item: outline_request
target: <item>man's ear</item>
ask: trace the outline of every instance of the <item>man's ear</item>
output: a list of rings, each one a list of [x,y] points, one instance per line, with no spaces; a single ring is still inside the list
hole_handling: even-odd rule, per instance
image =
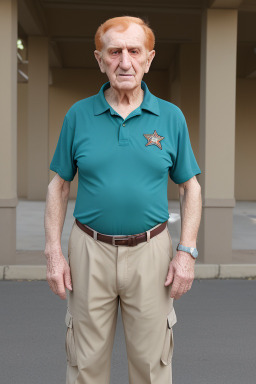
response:
[[[95,50],[94,53],[94,55],[97,61],[99,66],[102,73],[105,73],[105,68],[102,58],[102,52],[97,50]]]
[[[153,51],[148,52],[148,55],[146,64],[145,73],[148,73],[150,67],[153,60],[155,56],[155,50],[151,50]]]

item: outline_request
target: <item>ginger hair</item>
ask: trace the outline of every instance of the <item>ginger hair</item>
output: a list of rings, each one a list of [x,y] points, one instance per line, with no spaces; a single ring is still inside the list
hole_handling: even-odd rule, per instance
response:
[[[145,47],[150,51],[154,49],[155,41],[155,37],[154,33],[147,23],[143,20],[141,18],[128,16],[120,16],[122,17],[117,17],[109,19],[99,26],[96,32],[95,37],[95,42],[96,50],[101,51],[103,45],[102,41],[102,37],[109,29],[114,28],[118,28],[121,32],[127,30],[129,26],[133,23],[141,26],[144,31],[145,35]]]

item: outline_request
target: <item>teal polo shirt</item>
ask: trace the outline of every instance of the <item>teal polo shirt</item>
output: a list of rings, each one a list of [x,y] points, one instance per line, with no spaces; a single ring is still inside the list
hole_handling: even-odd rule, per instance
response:
[[[140,83],[144,93],[143,103],[124,119],[109,105],[104,96],[104,91],[110,86],[109,82],[102,86],[98,94],[75,103],[68,111],[65,117],[55,152],[49,168],[66,181],[72,181],[78,169],[78,188],[74,214],[75,218],[99,232],[111,235],[125,235],[141,233],[169,219],[167,192],[168,173],[173,181],[178,184],[183,183],[195,175],[201,173],[192,150],[186,122],[183,114],[179,108],[173,104],[156,97],[150,93],[145,82]]]

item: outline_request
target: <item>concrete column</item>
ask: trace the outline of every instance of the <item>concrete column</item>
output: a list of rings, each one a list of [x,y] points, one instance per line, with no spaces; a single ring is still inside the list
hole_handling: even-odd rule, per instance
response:
[[[15,264],[16,252],[16,216],[17,194],[17,187],[16,183],[17,175],[17,0],[0,0],[0,50],[1,54],[0,67],[0,114],[1,118],[0,129],[0,181],[0,245],[0,265]]]
[[[30,36],[28,40],[28,74],[29,78],[28,83],[28,165],[28,174],[27,197],[31,200],[45,200],[48,183],[48,97],[48,85],[49,65],[48,42],[48,38],[39,36]]]
[[[234,191],[235,153],[235,107],[236,85],[236,61],[237,39],[237,10],[206,9],[203,13],[202,18],[201,58],[200,95],[200,140],[199,161],[202,172],[200,183],[202,187],[203,207],[202,220],[199,235],[199,245],[200,261],[207,263],[230,263],[232,259],[232,218],[233,208],[235,204]]]

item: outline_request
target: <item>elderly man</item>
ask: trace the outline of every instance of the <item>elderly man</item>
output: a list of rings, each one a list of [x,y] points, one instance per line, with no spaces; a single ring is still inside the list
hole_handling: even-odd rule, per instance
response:
[[[191,147],[185,118],[178,107],[151,94],[142,79],[144,74],[148,72],[155,54],[153,32],[141,19],[132,17],[119,17],[108,20],[98,28],[95,38],[96,48],[95,55],[101,71],[107,75],[109,81],[103,85],[98,94],[75,103],[66,114],[57,146],[50,168],[57,173],[48,188],[45,221],[46,238],[45,255],[47,259],[47,280],[54,293],[65,299],[65,287],[69,290],[66,320],[67,384],[109,384],[111,357],[119,303],[121,308],[128,357],[129,379],[130,384],[170,384],[172,380],[173,325],[177,322],[172,300],[179,298],[190,289],[194,278],[194,265],[197,254],[196,243],[201,214],[201,190],[196,178],[200,172]],[[181,236],[176,255],[172,256],[172,241],[166,225],[169,215],[168,211],[167,188],[168,174],[179,187],[181,206]],[[61,251],[61,235],[67,207],[70,184],[78,170],[79,174],[78,190],[74,215],[75,219],[70,236],[67,263]]]

